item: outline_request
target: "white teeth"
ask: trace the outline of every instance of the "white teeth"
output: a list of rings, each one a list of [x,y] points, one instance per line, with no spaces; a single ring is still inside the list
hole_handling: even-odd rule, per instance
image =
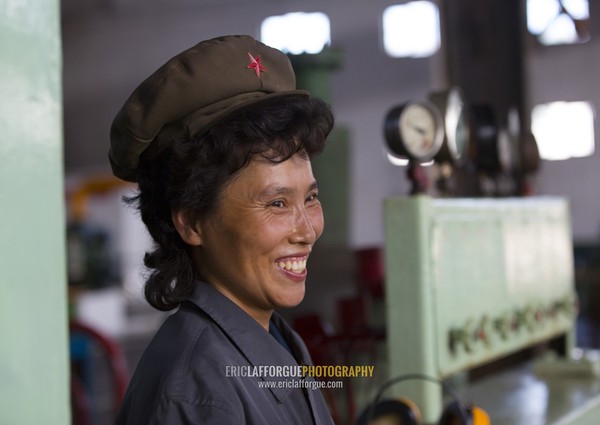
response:
[[[279,268],[284,269],[288,271],[301,272],[305,270],[306,266],[306,260],[297,261],[293,261],[287,260],[286,262],[280,261],[277,264]]]

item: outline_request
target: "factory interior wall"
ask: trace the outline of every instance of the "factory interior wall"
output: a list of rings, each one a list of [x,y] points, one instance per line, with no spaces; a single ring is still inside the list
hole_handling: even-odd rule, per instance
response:
[[[13,425],[30,424],[62,425],[70,423],[66,278],[65,262],[63,163],[60,11],[59,0],[9,0],[0,2],[0,123],[2,130],[0,146],[0,221],[0,364],[0,423]]]

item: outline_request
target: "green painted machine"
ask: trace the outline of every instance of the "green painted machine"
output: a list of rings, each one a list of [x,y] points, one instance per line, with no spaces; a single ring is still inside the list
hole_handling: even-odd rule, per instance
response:
[[[472,368],[484,365],[535,344],[561,337],[564,353],[571,353],[575,343],[575,322],[577,311],[570,219],[568,205],[564,199],[547,197],[492,199],[436,199],[423,195],[391,199],[385,201],[385,223],[386,305],[389,378],[418,373],[442,380]],[[419,406],[425,423],[437,423],[444,403],[441,387],[428,382],[406,381],[389,392],[409,397]],[[494,420],[494,413],[489,411],[492,424],[501,424]],[[535,420],[522,424],[533,425]]]

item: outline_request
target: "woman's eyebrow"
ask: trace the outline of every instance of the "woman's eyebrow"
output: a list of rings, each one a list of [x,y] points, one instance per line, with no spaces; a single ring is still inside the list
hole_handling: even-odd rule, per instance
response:
[[[286,187],[277,185],[271,185],[259,193],[259,197],[263,198],[264,197],[268,197],[275,196],[292,192],[292,189],[290,187]]]
[[[292,193],[294,189],[291,188],[291,187],[275,185],[271,185],[259,193],[259,197],[263,198],[268,197]],[[308,186],[307,192],[318,190],[318,184],[315,180]]]
[[[316,180],[312,182],[312,183],[308,188],[307,192],[318,190],[318,184]]]

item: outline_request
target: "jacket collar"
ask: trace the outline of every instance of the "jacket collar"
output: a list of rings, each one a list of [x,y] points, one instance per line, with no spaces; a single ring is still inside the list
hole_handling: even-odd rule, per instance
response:
[[[217,325],[232,343],[247,360],[251,366],[293,366],[310,363],[309,355],[299,337],[281,317],[275,311],[272,318],[291,347],[297,360],[283,347],[255,320],[233,302],[210,285],[203,282],[198,282],[189,301],[205,312]],[[282,388],[269,388],[279,402],[283,402],[293,389],[282,386]],[[302,379],[279,376],[260,377],[261,380],[274,382]]]

